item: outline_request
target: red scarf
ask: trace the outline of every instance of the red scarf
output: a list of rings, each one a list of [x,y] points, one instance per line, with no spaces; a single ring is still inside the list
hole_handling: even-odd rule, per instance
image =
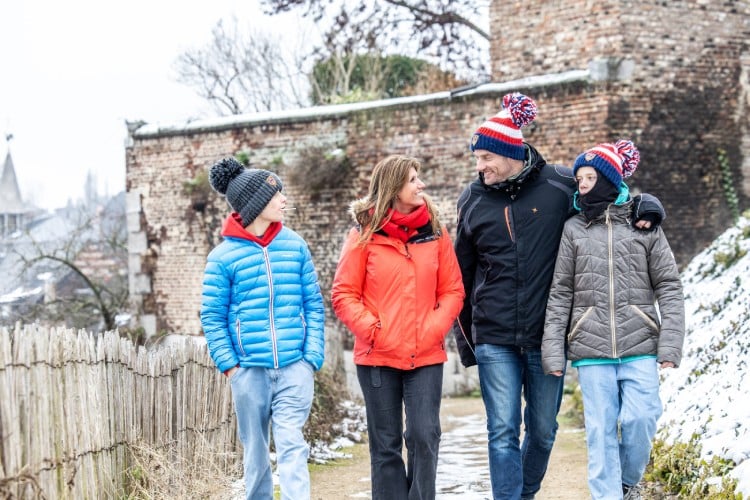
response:
[[[392,209],[388,209],[387,216],[390,219],[382,227],[383,231],[389,236],[399,239],[405,243],[416,233],[418,228],[427,224],[430,220],[426,205],[422,205],[418,208],[409,214],[403,214]]]

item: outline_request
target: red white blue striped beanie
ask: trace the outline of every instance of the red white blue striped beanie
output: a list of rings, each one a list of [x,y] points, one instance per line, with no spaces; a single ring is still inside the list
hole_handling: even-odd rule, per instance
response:
[[[523,144],[523,136],[520,129],[530,123],[536,118],[537,110],[536,103],[530,98],[517,92],[503,96],[503,109],[494,116],[483,123],[472,136],[470,147],[471,151],[480,150],[486,150],[499,155],[518,160],[525,160],[525,148]]]
[[[587,166],[593,167],[615,186],[619,188],[624,178],[631,176],[636,169],[640,160],[640,153],[631,140],[618,140],[615,144],[607,143],[602,143],[586,151],[578,156],[575,161],[573,169],[574,176],[580,167]]]

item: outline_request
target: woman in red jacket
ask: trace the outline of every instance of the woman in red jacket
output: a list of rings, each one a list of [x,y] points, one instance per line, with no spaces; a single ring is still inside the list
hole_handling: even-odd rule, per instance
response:
[[[464,291],[460,272],[449,235],[439,221],[435,208],[423,190],[425,186],[418,176],[421,165],[417,159],[394,154],[379,162],[374,169],[367,196],[352,203],[351,212],[358,226],[350,231],[344,245],[332,288],[332,300],[335,313],[355,336],[354,357],[359,381],[365,401],[371,462],[372,500],[435,499],[435,483],[439,443],[441,434],[439,415],[442,390],[443,365],[447,358],[444,339],[462,307]],[[402,430],[407,449],[407,463],[405,467],[402,452]],[[405,432],[403,428],[402,412],[405,412]]]

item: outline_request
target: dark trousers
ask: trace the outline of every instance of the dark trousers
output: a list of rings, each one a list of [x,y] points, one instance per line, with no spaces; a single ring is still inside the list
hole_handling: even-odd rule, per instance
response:
[[[434,499],[436,495],[435,486],[441,428],[439,418],[442,390],[443,363],[410,370],[401,370],[384,367],[357,366],[357,374],[365,401],[371,465],[372,500],[403,500]],[[405,440],[407,451],[407,464],[403,461],[402,444]]]

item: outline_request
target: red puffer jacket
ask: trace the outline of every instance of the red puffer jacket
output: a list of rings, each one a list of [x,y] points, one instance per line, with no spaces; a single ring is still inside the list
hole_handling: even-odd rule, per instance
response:
[[[444,229],[440,235],[419,235],[405,244],[400,240],[376,233],[365,245],[358,245],[359,231],[356,227],[350,231],[343,248],[332,287],[332,300],[335,314],[355,335],[354,360],[357,365],[384,366],[407,370],[447,361],[444,339],[463,305],[464,291],[458,263],[449,237]]]

